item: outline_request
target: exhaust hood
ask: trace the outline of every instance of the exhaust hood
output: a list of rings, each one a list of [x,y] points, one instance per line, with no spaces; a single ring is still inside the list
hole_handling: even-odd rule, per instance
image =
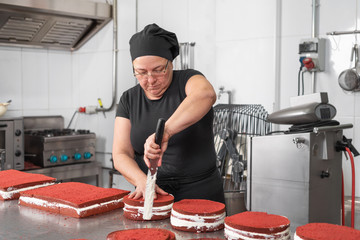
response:
[[[78,49],[111,20],[112,16],[112,7],[110,4],[91,1],[79,0],[0,0],[0,45],[6,46],[33,47],[73,51]]]

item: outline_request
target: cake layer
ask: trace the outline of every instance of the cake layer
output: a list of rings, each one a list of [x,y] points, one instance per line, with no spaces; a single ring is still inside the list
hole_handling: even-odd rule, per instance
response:
[[[171,195],[162,195],[158,194],[156,199],[154,199],[153,203],[153,207],[165,206],[173,203],[174,201],[174,197]],[[135,199],[131,198],[128,197],[130,196],[126,196],[123,201],[125,202],[123,203],[133,206],[144,206],[144,198]]]
[[[43,187],[49,186],[55,184],[55,182],[45,182],[47,183],[42,183],[37,185],[25,187],[24,188],[20,188],[8,191],[6,191],[0,190],[0,200],[9,200],[18,199],[20,196],[20,192],[29,190],[38,188]],[[8,189],[10,189],[9,187]]]
[[[319,240],[340,240],[344,239],[349,240],[356,240],[360,239],[360,231],[346,226],[342,226],[333,224],[323,223],[310,223],[305,225],[297,227],[294,237],[294,240],[310,240],[314,239]]]
[[[57,179],[40,174],[38,174],[28,173],[16,170],[10,169],[6,170],[0,171],[0,190],[7,191],[15,190],[16,189],[23,188],[40,184],[47,182],[53,182]]]
[[[175,240],[175,234],[169,230],[157,228],[141,228],[139,229],[135,229],[121,230],[110,233],[107,237],[107,240],[130,240],[128,239],[135,240]]]
[[[152,210],[152,215],[150,219],[148,220],[160,220],[165,219],[170,217],[171,211],[173,205],[174,197],[171,195],[158,195],[158,199],[154,199]],[[124,210],[124,216],[127,218],[132,220],[143,221],[144,207],[144,200],[143,198],[139,199],[131,199],[128,195],[124,197],[123,202],[125,203]]]
[[[255,212],[247,211],[230,216],[225,218],[225,224],[228,226],[239,230],[256,233],[270,234],[279,233],[284,231],[288,229],[290,225],[290,221],[286,217],[272,214],[268,214],[264,212]]]
[[[242,239],[246,240],[261,239],[266,239],[273,240],[271,239],[282,240],[290,240],[291,238],[290,234],[290,230],[289,228],[281,232],[271,234],[267,234],[252,232],[239,230],[231,227],[226,224],[225,223],[225,227],[224,234],[227,240],[235,240]]]
[[[219,214],[221,214],[225,212],[225,204],[222,203],[209,200],[199,199],[184,199],[180,201],[175,203],[174,202],[173,209],[178,213],[194,215],[196,214],[202,216],[213,216]]]
[[[54,178],[39,174],[28,173],[16,170],[11,169],[7,170],[0,171],[0,200],[7,200],[18,199],[20,195],[19,192],[27,190],[37,188],[50,185],[55,183],[56,179]]]
[[[73,182],[67,182],[54,185],[43,188],[26,191],[21,193],[21,196],[35,198],[44,200],[50,202],[62,203],[63,204],[78,208],[89,206],[99,203],[106,202],[113,200],[117,200],[122,198],[130,192],[124,190],[112,188],[103,188],[83,183]]]
[[[144,207],[138,206],[132,206],[125,203],[124,209],[124,216],[127,218],[132,220],[143,221]],[[172,203],[165,206],[159,207],[153,207],[152,210],[152,215],[150,219],[148,220],[160,220],[164,219],[169,218],[171,213],[171,209],[173,204]]]
[[[124,205],[122,199],[112,200],[105,202],[98,203],[85,207],[75,207],[65,204],[45,200],[32,197],[20,196],[19,200],[19,204],[25,206],[47,211],[49,212],[56,213],[77,218],[82,218],[98,214],[107,212],[115,209],[122,208]]]
[[[179,230],[183,231],[196,232],[210,232],[219,230],[224,228],[224,220],[226,213],[224,212],[219,214],[215,214],[210,216],[203,216],[196,214],[184,214],[176,211],[173,206],[171,213],[170,222],[173,228]]]

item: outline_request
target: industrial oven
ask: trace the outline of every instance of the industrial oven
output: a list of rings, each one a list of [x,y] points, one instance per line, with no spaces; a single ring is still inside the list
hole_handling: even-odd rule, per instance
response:
[[[24,117],[25,147],[26,160],[38,166],[44,167],[48,167],[87,162],[96,161],[95,154],[96,134],[87,130],[77,130],[66,128],[64,128],[64,118],[61,116],[36,116],[32,117]]]
[[[247,209],[253,211],[263,211],[288,217],[291,223],[291,228],[293,232],[297,226],[306,224],[310,222],[324,222],[336,224],[340,224],[341,219],[342,167],[342,152],[336,151],[335,146],[337,141],[341,141],[343,137],[342,126],[337,126],[320,128],[314,132],[286,134],[263,136],[254,136],[250,138],[248,162],[247,201]]]
[[[24,170],[24,138],[23,123],[23,119],[19,117],[20,118],[1,118],[0,121],[0,171],[9,169]]]

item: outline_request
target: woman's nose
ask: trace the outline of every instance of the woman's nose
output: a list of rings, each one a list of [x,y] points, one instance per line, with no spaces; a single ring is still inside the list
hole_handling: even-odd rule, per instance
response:
[[[148,75],[148,82],[151,83],[151,84],[156,82],[156,78],[151,75]]]

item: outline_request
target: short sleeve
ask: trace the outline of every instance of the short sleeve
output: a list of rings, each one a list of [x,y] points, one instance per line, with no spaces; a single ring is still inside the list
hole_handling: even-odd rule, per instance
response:
[[[116,113],[116,117],[123,117],[128,119],[130,118],[129,105],[129,97],[128,92],[124,92],[121,97],[118,105]]]
[[[177,74],[174,74],[174,77],[175,77],[179,80],[178,81],[180,88],[183,99],[184,98],[186,97],[185,88],[187,81],[192,77],[196,75],[199,75],[204,76],[202,73],[196,70],[192,69],[186,69],[188,70],[176,71],[173,72]]]

